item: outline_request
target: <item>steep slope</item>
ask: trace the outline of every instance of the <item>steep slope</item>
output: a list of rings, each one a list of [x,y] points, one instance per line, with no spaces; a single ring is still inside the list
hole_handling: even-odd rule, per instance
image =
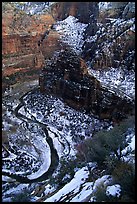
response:
[[[48,14],[39,16],[31,16],[27,14],[23,11],[18,10],[12,3],[4,2],[2,4],[2,50],[3,60],[2,58],[3,70],[2,74],[3,76],[3,86],[14,83],[19,80],[23,80],[23,78],[33,78],[31,77],[37,78],[39,71],[44,65],[44,58],[39,47],[38,43],[43,36],[46,30],[50,29],[51,25],[55,22],[51,15]]]
[[[134,64],[135,42],[135,12],[134,3],[130,4],[126,3],[118,3],[118,5],[114,3],[110,3],[113,5],[111,5],[107,8],[102,10],[102,9],[101,5],[100,8],[99,17],[97,21],[97,29],[95,33],[93,34],[86,32],[85,35],[85,42],[83,46],[83,56],[85,60],[91,62],[93,68],[96,69],[103,69],[112,67],[116,67],[122,68],[127,70],[134,69]],[[132,7],[132,11],[126,8],[129,6]],[[127,9],[128,12],[127,15],[125,14]],[[93,47],[95,51],[94,53],[93,51]]]
[[[30,81],[12,86],[3,94],[3,117],[2,128],[3,132],[2,161],[2,196],[3,202],[113,202],[134,202],[135,154],[135,132],[134,109],[134,98],[135,94],[134,79],[134,13],[129,3],[119,3],[111,4],[109,1],[98,5],[96,2],[53,2],[53,15],[59,20],[52,25],[48,23],[54,19],[50,16],[47,24],[48,15],[33,16],[29,16],[23,13],[24,19],[18,16],[22,23],[16,24],[17,30],[9,27],[5,26],[5,34],[9,28],[11,33],[18,32],[20,25],[21,33],[28,33],[26,29],[27,25],[23,26],[25,18],[34,25],[34,30],[30,33],[30,37],[22,46],[18,46],[19,56],[22,49],[23,51],[22,59],[14,56],[14,60],[21,59],[24,66],[21,70],[25,70],[28,61],[24,62],[26,52],[29,60],[32,53],[38,55],[37,48],[43,60],[42,68],[38,68],[41,72],[39,81]],[[29,14],[41,13],[46,4],[43,2],[37,3],[35,8],[35,2],[26,2],[25,5],[21,1],[20,9],[25,11]],[[121,31],[123,45],[120,49],[121,55],[116,55],[116,49],[119,42],[114,43],[114,40]],[[44,25],[48,25],[47,29],[43,31],[40,24],[37,29],[35,26],[41,18]],[[131,35],[133,39],[125,42],[129,35],[127,29],[133,30]],[[114,35],[113,43],[111,42],[107,32]],[[17,53],[16,47],[13,42],[13,54]],[[98,6],[103,8],[103,13],[98,13]],[[18,64],[13,63],[14,69],[18,71]],[[9,63],[11,62],[12,51],[8,48],[10,54]],[[34,72],[38,80],[38,75],[35,67]],[[7,3],[8,9],[12,10],[11,5]],[[33,36],[36,30],[38,39]],[[129,55],[132,60],[127,64]],[[105,57],[110,57],[112,64]],[[26,49],[24,44],[30,45]],[[115,52],[110,49],[111,44]],[[117,32],[112,32],[114,27]],[[30,78],[29,72],[25,72]],[[31,61],[29,67],[33,66]],[[81,57],[82,55],[86,63]],[[116,66],[116,58],[118,62]],[[14,38],[17,39],[18,35]]]
[[[40,88],[42,93],[47,93],[54,94],[58,96],[63,98],[65,102],[66,102],[71,106],[77,109],[84,110],[88,112],[92,112],[100,118],[105,119],[120,120],[125,117],[127,113],[132,113],[134,105],[128,100],[115,95],[116,94],[112,91],[107,90],[107,88],[103,88],[97,79],[88,73],[87,67],[82,67],[80,58],[75,53],[71,51],[69,47],[67,48],[62,48],[62,50],[55,53],[51,59],[46,62],[45,68],[43,68],[40,78]]]
[[[63,20],[69,16],[73,16],[79,19],[80,22],[85,23],[89,23],[89,22],[91,18],[91,14],[93,18],[96,18],[98,14],[98,3],[96,2],[57,2],[52,5],[51,6],[51,12],[53,16],[56,20]]]

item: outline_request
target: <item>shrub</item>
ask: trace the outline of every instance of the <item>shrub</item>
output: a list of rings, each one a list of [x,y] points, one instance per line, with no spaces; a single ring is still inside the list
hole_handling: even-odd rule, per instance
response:
[[[95,199],[96,197],[95,202],[118,202],[119,200],[119,198],[117,197],[111,196],[107,196],[106,194],[106,190],[107,186],[106,186],[102,183],[100,183],[99,186],[96,187],[96,191],[94,193]]]
[[[76,147],[77,151],[77,158],[81,160],[81,161],[85,160],[85,162],[96,162],[100,165],[103,165],[106,161],[106,164],[112,159],[112,154],[114,158],[112,162],[111,163],[111,167],[109,167],[110,169],[114,167],[115,166],[115,162],[116,160],[120,160],[122,156],[122,150],[127,146],[129,141],[127,141],[126,136],[128,128],[134,126],[133,118],[129,118],[121,123],[120,125],[117,125],[112,129],[108,131],[104,130],[102,130],[94,135],[92,138],[89,138],[84,141],[81,143]]]
[[[111,174],[112,172],[115,168],[117,166],[118,160],[115,156],[114,158],[114,155],[109,155],[111,156],[106,156],[104,163],[107,168],[106,169],[108,174]]]
[[[97,186],[96,190],[94,194],[94,195],[96,198],[96,202],[98,202],[107,201],[106,188],[102,183],[98,186]]]
[[[18,192],[20,193],[14,195],[14,198],[12,195],[12,200],[11,198],[12,202],[31,202],[31,196],[29,190],[25,188],[22,192]]]
[[[134,200],[135,192],[135,171],[134,164],[132,164],[125,162],[119,161],[119,164],[117,164],[116,168],[113,170],[112,175],[114,179],[115,182],[120,184],[121,186],[123,198]]]
[[[56,185],[56,184],[59,185],[59,187],[61,187],[65,185],[67,183],[73,178],[75,173],[74,170],[77,165],[76,159],[75,161],[73,158],[71,158],[66,160],[65,158],[63,159],[61,159],[60,162],[60,166],[59,173],[56,175],[55,175],[54,179],[52,176],[51,181],[50,179],[52,186],[53,184]]]

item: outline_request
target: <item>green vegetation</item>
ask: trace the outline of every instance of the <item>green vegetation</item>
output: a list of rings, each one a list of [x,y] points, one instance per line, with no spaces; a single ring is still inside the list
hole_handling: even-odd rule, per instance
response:
[[[104,184],[102,183],[98,186],[97,186],[96,190],[94,194],[94,195],[96,198],[96,202],[98,202],[107,201],[108,199],[107,195],[106,194],[106,186],[102,185]]]
[[[31,202],[31,196],[29,191],[26,187],[25,189],[20,192],[21,193],[16,194],[13,196],[12,197],[12,202]]]
[[[134,117],[130,117],[122,122],[118,125],[114,125],[116,126],[112,129],[108,131],[107,130],[103,130],[98,132],[91,138],[86,139],[84,142],[77,146],[77,156],[80,160],[88,162],[97,162],[99,166],[110,163],[109,171],[113,167],[115,162],[120,160],[122,156],[122,150],[128,145],[130,138],[127,141],[126,134],[127,134],[129,129],[132,128],[134,128],[135,120],[134,122]]]
[[[103,130],[97,133],[92,137],[94,138],[86,139],[84,142],[77,146],[77,158],[78,160],[86,163],[89,162],[97,162],[99,170],[100,169],[105,169],[105,173],[112,175],[114,185],[115,184],[120,184],[121,188],[121,195],[119,198],[115,198],[110,196],[106,196],[106,190],[104,186],[99,186],[95,194],[96,200],[96,202],[104,201],[109,202],[134,202],[135,188],[135,169],[134,164],[124,161],[122,157],[122,150],[126,148],[131,139],[126,137],[129,133],[132,128],[134,128],[135,124],[134,117],[132,117],[132,116],[122,122],[119,125],[115,125],[115,127],[109,131]],[[128,150],[130,151],[127,151],[126,156],[130,155],[132,150]],[[91,178],[92,176],[92,171],[91,173]]]
[[[96,202],[103,202],[101,201],[108,202],[134,202],[135,200],[134,195],[135,197],[135,172],[134,165],[126,162],[120,161],[119,161],[116,166],[112,172],[112,177],[113,179],[111,185],[115,184],[119,184],[121,187],[121,193],[119,197],[115,197],[110,195],[106,195],[106,190],[107,186],[102,183],[98,186],[97,187],[95,193],[94,191],[94,195]]]
[[[120,161],[115,168],[112,173],[113,178],[115,183],[117,183],[121,185],[122,192],[122,196],[121,198],[122,202],[126,202],[135,200],[134,199],[135,193],[135,169],[134,164],[131,164],[126,162]]]

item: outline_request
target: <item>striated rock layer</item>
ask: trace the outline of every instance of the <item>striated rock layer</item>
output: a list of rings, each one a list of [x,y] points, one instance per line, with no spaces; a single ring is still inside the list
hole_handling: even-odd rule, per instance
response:
[[[77,56],[71,49],[64,44],[60,42],[59,35],[53,28],[52,24],[55,24],[55,20],[62,20],[71,15],[75,16],[80,22],[89,24],[88,25],[85,30],[84,37],[84,42],[82,55],[83,59],[92,63],[93,68],[100,69],[114,67],[123,67],[130,71],[134,66],[134,52],[135,46],[134,41],[135,37],[134,26],[134,8],[129,13],[129,3],[112,5],[110,10],[99,13],[99,5],[95,2],[57,2],[51,8],[51,15],[48,14],[36,16],[31,16],[26,14],[22,11],[16,9],[7,3],[3,4],[2,28],[2,35],[3,41],[2,46],[3,62],[3,84],[8,82],[10,84],[15,83],[15,81],[34,77],[38,77],[41,69],[43,68],[40,78],[40,88],[42,92],[55,94],[63,98],[67,103],[76,108],[80,109],[84,109],[97,115],[101,118],[109,118],[107,119],[121,118],[125,117],[125,114],[132,112],[132,104],[124,99],[121,99],[113,93],[101,87],[99,82],[94,77],[89,75],[84,61]],[[118,15],[116,16],[117,11],[119,11]],[[128,18],[126,17],[126,13],[128,14]],[[110,19],[114,17],[118,19]],[[45,67],[45,59],[47,59]]]
[[[92,76],[88,74],[86,66],[82,59],[81,59],[68,47],[66,47],[60,51],[56,52],[51,59],[46,61],[46,65],[42,70],[39,81],[40,88],[42,93],[54,94],[64,99],[63,100],[70,106],[79,110],[86,110],[86,111],[94,114],[100,118],[105,119],[111,119],[114,121],[118,121],[126,117],[126,114],[132,113],[133,107],[132,103],[127,101],[126,99],[122,99],[118,96],[117,96],[112,92],[107,91],[109,90],[102,88],[98,80]]]
[[[55,21],[52,16],[48,14],[32,16],[28,15],[24,12],[17,9],[11,4],[7,2],[3,2],[2,7],[2,65],[3,89],[9,84],[9,85],[18,81],[19,80],[26,80],[32,78],[38,78],[39,71],[44,65],[44,57],[41,51],[41,47],[38,43],[44,35],[45,31],[49,30],[51,26]],[[49,47],[49,52],[51,46],[50,47],[47,43],[46,46]],[[48,40],[49,44],[52,43]]]

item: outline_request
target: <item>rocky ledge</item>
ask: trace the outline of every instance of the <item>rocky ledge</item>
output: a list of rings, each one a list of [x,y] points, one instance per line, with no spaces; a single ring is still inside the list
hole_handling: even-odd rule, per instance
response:
[[[39,74],[39,70],[43,67],[44,63],[44,57],[41,51],[42,47],[38,42],[45,36],[45,32],[49,30],[51,26],[55,21],[50,14],[39,15],[35,15],[31,16],[20,10],[16,8],[12,2],[3,2],[2,7],[2,68],[3,90],[9,85],[13,84],[19,81],[25,80],[36,79]],[[49,47],[48,51],[50,51],[51,46],[48,45],[52,43],[49,38],[49,44],[43,44],[43,50],[45,47]],[[52,34],[52,41],[54,36]]]
[[[113,92],[106,89],[101,86],[99,81],[94,77],[88,73],[88,70],[86,65],[80,57],[68,47],[67,46],[60,51],[55,52],[52,58],[46,60],[46,64],[41,73],[39,81],[40,89],[42,93],[54,94],[64,99],[65,102],[71,106],[79,110],[84,110],[88,112],[92,113],[103,119],[109,119],[114,121],[118,121],[126,117],[126,114],[131,114],[133,110],[133,106],[132,102],[127,100],[126,98],[122,98],[117,95]]]

